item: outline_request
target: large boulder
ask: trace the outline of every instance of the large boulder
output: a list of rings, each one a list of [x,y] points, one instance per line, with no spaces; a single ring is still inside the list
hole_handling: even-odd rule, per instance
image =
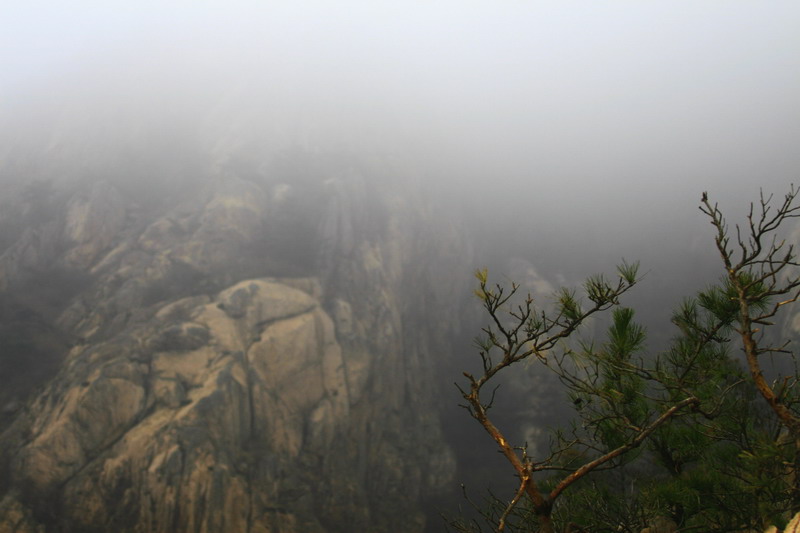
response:
[[[56,246],[25,256],[12,244],[0,260],[0,272],[12,287],[23,262],[55,261],[91,272],[87,285],[65,299],[53,323],[72,340],[55,377],[23,407],[16,407],[0,438],[0,531],[37,532],[43,529],[135,532],[166,531],[337,532],[341,531],[422,532],[428,520],[429,504],[452,480],[455,459],[442,434],[437,406],[437,372],[452,350],[450,342],[458,327],[458,303],[470,261],[458,229],[427,206],[424,196],[402,183],[375,185],[364,169],[347,167],[286,184],[279,176],[250,181],[228,174],[214,176],[168,208],[148,211],[129,204],[105,184],[73,198],[63,210]],[[102,199],[115,206],[118,216],[94,204]]]

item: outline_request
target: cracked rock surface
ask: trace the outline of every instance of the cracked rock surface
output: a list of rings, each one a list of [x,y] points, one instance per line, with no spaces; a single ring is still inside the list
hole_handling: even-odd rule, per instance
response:
[[[129,202],[113,183],[100,182],[69,195],[53,217],[19,234],[0,253],[0,283],[3,299],[37,289],[34,273],[47,267],[61,276],[79,269],[81,282],[49,306],[46,323],[63,338],[52,376],[26,394],[0,400],[7,407],[0,429],[0,532],[30,533],[48,531],[317,532],[360,531],[413,533],[425,530],[425,502],[451,482],[455,460],[444,440],[434,405],[436,357],[444,357],[457,322],[453,298],[464,286],[457,272],[468,252],[454,226],[437,219],[421,198],[384,185],[378,193],[360,169],[331,170],[301,191],[269,179],[245,180],[233,175],[217,176],[166,209],[149,212]],[[284,235],[299,218],[311,220],[294,241]]]

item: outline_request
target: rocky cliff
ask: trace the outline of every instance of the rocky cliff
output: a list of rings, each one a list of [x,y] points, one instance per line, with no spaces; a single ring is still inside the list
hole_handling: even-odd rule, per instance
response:
[[[468,293],[469,253],[457,227],[429,206],[417,188],[388,166],[294,154],[251,173],[222,168],[152,207],[132,198],[117,181],[93,180],[34,190],[6,207],[0,267],[0,294],[9,317],[39,325],[31,335],[16,327],[2,333],[23,339],[17,360],[1,359],[8,373],[39,367],[23,385],[0,393],[0,532],[84,531],[279,532],[422,532],[426,527],[426,504],[451,481],[455,460],[443,437],[434,399],[440,385],[435,376],[458,325],[455,295]],[[48,216],[28,216],[45,202]]]

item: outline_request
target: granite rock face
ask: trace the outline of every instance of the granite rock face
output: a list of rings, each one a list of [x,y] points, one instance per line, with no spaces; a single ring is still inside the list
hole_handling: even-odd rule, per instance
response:
[[[0,285],[7,295],[35,283],[34,271],[82,272],[82,283],[49,306],[52,324],[67,340],[54,377],[17,403],[0,430],[0,532],[80,531],[405,532],[424,531],[427,501],[451,482],[455,460],[443,437],[435,405],[437,364],[449,356],[449,340],[457,329],[457,295],[468,293],[469,251],[456,227],[438,215],[422,196],[400,182],[374,184],[368,170],[356,166],[324,170],[297,184],[268,174],[248,181],[232,173],[219,173],[163,210],[149,210],[128,201],[112,183],[97,182],[68,196],[54,217],[22,233],[0,254]]]

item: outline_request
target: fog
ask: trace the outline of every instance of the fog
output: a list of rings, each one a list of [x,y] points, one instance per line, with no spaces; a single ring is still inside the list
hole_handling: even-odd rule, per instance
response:
[[[794,2],[572,1],[250,2],[90,2],[33,1],[0,6],[0,195],[32,180],[73,181],[125,179],[141,190],[174,182],[177,190],[229,167],[266,168],[286,150],[378,160],[424,189],[434,209],[462,223],[475,249],[466,270],[488,265],[498,281],[513,274],[513,261],[534,266],[544,284],[576,283],[586,275],[612,268],[621,258],[641,261],[645,278],[627,302],[637,307],[657,345],[669,339],[668,319],[675,302],[715,279],[720,271],[711,227],[697,208],[703,190],[735,221],[762,190],[781,196],[800,176],[800,4]]]
[[[484,265],[496,255],[523,255],[551,274],[557,271],[571,280],[611,266],[622,257],[641,259],[649,275],[643,293],[663,291],[675,279],[685,280],[689,290],[710,278],[699,265],[713,265],[710,228],[696,207],[704,189],[732,215],[739,216],[761,188],[781,195],[800,174],[800,34],[800,6],[793,2],[644,2],[472,2],[313,2],[155,3],[33,2],[4,7],[4,31],[0,39],[0,180],[98,178],[120,172],[120,157],[134,168],[160,157],[163,168],[148,179],[171,180],[182,174],[200,173],[238,157],[263,161],[288,148],[389,158],[425,182],[436,203],[467,216],[477,239],[490,244],[476,261]]]
[[[800,6],[793,2],[504,2],[307,2],[244,2],[18,3],[3,8],[4,31],[0,37],[1,178],[100,176],[119,170],[114,154],[126,153],[131,161],[147,161],[153,152],[177,162],[197,158],[212,165],[243,154],[265,160],[286,147],[390,157],[422,176],[439,202],[473,214],[479,237],[521,250],[548,267],[584,271],[605,268],[621,257],[641,258],[650,271],[673,258],[672,276],[682,276],[710,244],[708,227],[696,207],[704,189],[735,214],[763,188],[781,194],[800,173],[800,53]]]
[[[228,122],[243,121],[285,143],[389,151],[428,157],[453,170],[491,176],[492,182],[561,200],[586,195],[617,208],[620,194],[643,201],[657,195],[678,199],[677,190],[715,189],[746,187],[748,182],[781,184],[796,172],[799,156],[791,152],[798,134],[799,37],[795,30],[800,10],[793,2],[701,4],[695,2],[593,3],[548,2],[274,3],[260,7],[253,3],[143,3],[117,4],[33,2],[5,8],[1,56],[3,116],[17,126],[36,113],[38,120],[62,120],[66,103],[89,125],[132,115],[146,128],[191,117],[203,124],[226,113]],[[451,177],[448,185],[485,190],[485,179]]]

